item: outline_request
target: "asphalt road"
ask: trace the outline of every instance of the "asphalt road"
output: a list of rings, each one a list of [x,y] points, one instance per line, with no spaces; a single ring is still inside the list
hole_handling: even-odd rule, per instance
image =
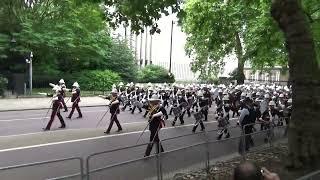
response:
[[[147,179],[155,176],[157,164],[156,157],[152,156],[144,160],[134,161],[133,160],[143,157],[150,132],[146,131],[139,142],[137,142],[142,131],[146,125],[146,121],[138,111],[133,115],[128,112],[130,111],[121,112],[119,118],[124,128],[123,133],[113,133],[110,135],[104,135],[102,127],[106,126],[110,117],[109,113],[98,129],[95,127],[107,109],[105,107],[93,107],[89,108],[81,108],[84,115],[83,119],[78,119],[66,120],[67,126],[66,130],[55,130],[60,125],[57,119],[53,125],[53,132],[42,132],[41,128],[43,127],[48,119],[43,120],[47,110],[4,112],[0,112],[0,144],[2,147],[0,151],[0,167],[10,166],[20,164],[43,161],[62,158],[75,157],[87,158],[91,154],[99,152],[112,150],[123,147],[142,144],[143,145],[135,147],[94,156],[89,160],[90,170],[120,163],[124,161],[132,161],[131,163],[119,165],[90,174],[91,179],[114,179],[119,180],[134,179]],[[210,131],[217,128],[217,124],[214,120],[213,112],[215,108],[211,108],[209,114],[209,122],[205,124],[207,133],[203,134],[192,134],[191,131],[194,121],[193,117],[189,118],[185,117],[185,125],[180,126],[178,122],[176,127],[171,127],[170,122],[174,118],[169,116],[169,122],[167,122],[167,126],[160,131],[160,137],[163,141],[163,145],[165,150],[161,157],[162,167],[164,174],[164,178],[171,178],[177,172],[189,171],[195,168],[204,167],[207,149],[209,150],[209,155],[210,159],[214,159],[227,155],[237,154],[239,138],[232,138],[227,141],[214,141],[217,135],[217,131]],[[61,176],[78,173],[79,171],[79,162],[75,160],[68,161],[9,170],[0,170],[1,179],[15,180],[16,179],[48,179]],[[254,135],[256,145],[264,145],[263,138],[266,134]],[[231,129],[231,136],[236,137],[240,135],[240,129],[237,127]],[[198,143],[203,143],[207,139],[214,142],[208,146]],[[182,137],[168,140],[166,139],[182,135],[190,135]],[[90,132],[88,136],[81,137],[81,133]],[[236,120],[231,120],[231,126],[235,126]],[[190,148],[181,148],[192,145],[196,145]],[[277,132],[280,138],[283,132]],[[64,112],[63,117],[68,116]],[[118,130],[115,126],[113,131]],[[76,118],[77,113],[73,114]]]

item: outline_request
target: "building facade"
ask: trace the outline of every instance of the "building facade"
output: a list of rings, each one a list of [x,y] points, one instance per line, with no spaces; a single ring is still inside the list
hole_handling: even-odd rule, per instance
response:
[[[275,66],[275,67],[265,71],[257,70],[253,70],[253,69],[249,67],[245,67],[244,69],[244,73],[246,80],[252,82],[252,81],[265,82],[273,82],[278,83],[276,82],[283,84],[288,82],[289,78],[289,74],[288,69],[283,69],[283,68],[279,66]]]

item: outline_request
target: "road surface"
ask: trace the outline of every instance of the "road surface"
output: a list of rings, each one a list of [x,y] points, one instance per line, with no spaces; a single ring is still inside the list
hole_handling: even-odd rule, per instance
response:
[[[84,115],[83,119],[78,119],[66,120],[67,125],[67,129],[63,130],[56,129],[60,125],[57,119],[53,125],[53,131],[47,132],[42,132],[42,128],[48,120],[45,116],[47,110],[18,111],[4,112],[0,112],[0,167],[10,166],[20,164],[72,157],[80,157],[85,159],[91,154],[139,144],[143,144],[141,146],[94,156],[89,161],[90,169],[94,169],[144,157],[143,156],[148,140],[149,133],[147,130],[143,135],[141,139],[137,144],[140,135],[147,124],[141,113],[136,112],[133,116],[129,111],[121,112],[119,118],[125,130],[120,133],[114,133],[117,129],[115,126],[111,135],[104,135],[103,132],[110,116],[109,112],[98,128],[95,127],[105,112],[107,107],[99,107],[81,108]],[[205,142],[206,138],[211,141],[214,141],[217,135],[216,131],[210,131],[217,128],[217,123],[214,118],[214,108],[211,108],[209,114],[209,122],[205,123],[207,134],[192,134],[191,130],[194,122],[194,118],[185,118],[185,124],[181,126],[178,119],[176,127],[171,127],[172,115],[166,123],[167,126],[161,130],[160,137],[163,141],[163,145],[166,152],[161,156],[162,165],[165,178],[171,178],[178,171],[187,171],[204,166],[206,155],[206,147],[204,143],[190,148],[177,150],[180,148]],[[0,171],[1,179],[47,179],[72,174],[79,173],[79,162],[76,160],[68,161],[43,165],[39,166]],[[114,167],[98,172],[90,174],[91,179],[146,179],[156,176],[156,157],[150,157],[150,158]],[[209,158],[213,159],[237,153],[239,140],[238,137],[230,140],[217,142],[209,144]],[[262,145],[265,134],[255,136],[256,145]],[[236,127],[231,129],[231,136],[236,137],[240,135],[240,129]],[[182,135],[190,135],[183,137],[167,140],[166,139]],[[231,120],[231,126],[236,126],[236,119]],[[73,116],[77,117],[77,111]],[[64,112],[63,117],[68,116]],[[282,132],[279,132],[279,138]]]

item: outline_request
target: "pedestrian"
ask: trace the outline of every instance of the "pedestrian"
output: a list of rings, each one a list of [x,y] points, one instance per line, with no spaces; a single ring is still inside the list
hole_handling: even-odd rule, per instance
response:
[[[70,90],[72,94],[71,101],[73,103],[72,105],[72,109],[70,113],[67,117],[68,119],[72,119],[71,118],[73,114],[75,109],[77,109],[78,115],[77,119],[78,118],[82,118],[82,115],[79,105],[80,100],[81,102],[80,97],[80,87],[78,83],[76,82],[74,82],[72,86],[73,88]]]
[[[162,99],[159,99],[157,95],[153,95],[149,100],[149,101],[151,108],[148,114],[148,119],[149,117],[148,123],[149,121],[150,138],[149,143],[145,152],[145,157],[150,155],[151,152],[153,147],[154,143],[156,143],[156,152],[159,153],[159,149],[162,153],[164,150],[160,143],[159,134],[160,129],[165,126],[163,118],[164,117],[162,116],[167,117],[167,113],[164,107],[162,106],[160,106],[161,100]]]
[[[107,129],[104,133],[106,134],[110,134],[110,132],[114,122],[115,122],[118,128],[117,132],[121,132],[122,130],[122,128],[118,119],[116,115],[120,113],[119,107],[120,105],[119,96],[118,98],[118,93],[117,89],[113,89],[111,93],[110,104],[110,112],[111,116],[109,125]]]
[[[63,98],[61,92],[61,88],[58,86],[56,86],[52,89],[54,92],[52,100],[52,111],[50,119],[47,125],[43,130],[46,131],[50,130],[50,129],[56,115],[59,118],[61,125],[59,128],[65,128],[66,126],[65,122],[64,122],[63,118],[60,113],[60,110],[62,106],[62,100]]]

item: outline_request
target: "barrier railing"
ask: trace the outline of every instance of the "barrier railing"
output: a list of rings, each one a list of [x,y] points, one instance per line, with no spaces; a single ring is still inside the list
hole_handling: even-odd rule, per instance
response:
[[[304,176],[297,179],[295,180],[319,180],[320,178],[320,170],[316,170],[318,171],[315,171]]]
[[[6,179],[4,174],[3,173],[8,170],[23,168],[28,168],[34,166],[42,165],[46,165],[61,162],[63,162],[75,160],[79,160],[79,164],[80,170],[79,168],[79,173],[75,174],[67,175],[54,178],[52,179],[69,179],[72,177],[79,177],[79,179],[83,179],[81,178],[84,177],[83,171],[84,173],[83,164],[83,159],[79,157],[71,157],[69,158],[57,159],[45,161],[29,163],[16,165],[4,167],[1,167],[0,170],[1,177],[4,179]],[[46,174],[45,174],[42,176],[50,176]],[[24,177],[28,176],[25,173]],[[11,177],[10,177],[10,179],[15,179]],[[47,178],[48,180],[48,177],[44,177]],[[29,178],[24,178],[27,179]],[[16,174],[15,172],[14,174]],[[50,180],[50,177],[49,178]]]
[[[248,124],[242,128],[238,128],[240,126],[232,126],[228,127],[228,130],[234,130],[234,134],[240,133],[236,136],[219,140],[212,139],[211,133],[220,131],[221,129],[212,130],[172,137],[163,140],[159,143],[170,145],[170,140],[176,140],[180,138],[194,138],[194,143],[180,148],[170,149],[162,153],[159,145],[158,154],[147,157],[142,157],[145,149],[149,143],[140,144],[96,153],[89,155],[86,159],[86,169],[84,170],[83,159],[78,157],[67,158],[33,163],[0,168],[0,172],[6,170],[18,168],[71,160],[75,160],[76,159],[80,161],[80,172],[76,174],[72,174],[53,178],[54,180],[61,179],[69,179],[76,178],[89,180],[102,179],[155,179],[159,180],[166,179],[171,179],[176,172],[204,169],[209,174],[210,164],[219,157],[240,152],[244,159],[246,158],[246,137],[249,136],[253,137],[257,141],[262,140],[261,135],[265,136],[269,134],[268,142],[259,145],[255,145],[255,149],[261,146],[271,147],[277,138],[273,138],[273,133],[287,127],[285,126],[277,126],[261,131],[255,132],[248,134],[243,131],[248,125],[255,126],[262,123]],[[123,156],[123,151],[136,152],[142,158],[127,157]],[[202,142],[196,141],[200,139],[204,140]],[[284,133],[278,132],[283,137]],[[237,129],[241,131],[237,133]],[[172,143],[179,142],[180,141],[176,141]],[[186,141],[190,143],[191,141]]]

